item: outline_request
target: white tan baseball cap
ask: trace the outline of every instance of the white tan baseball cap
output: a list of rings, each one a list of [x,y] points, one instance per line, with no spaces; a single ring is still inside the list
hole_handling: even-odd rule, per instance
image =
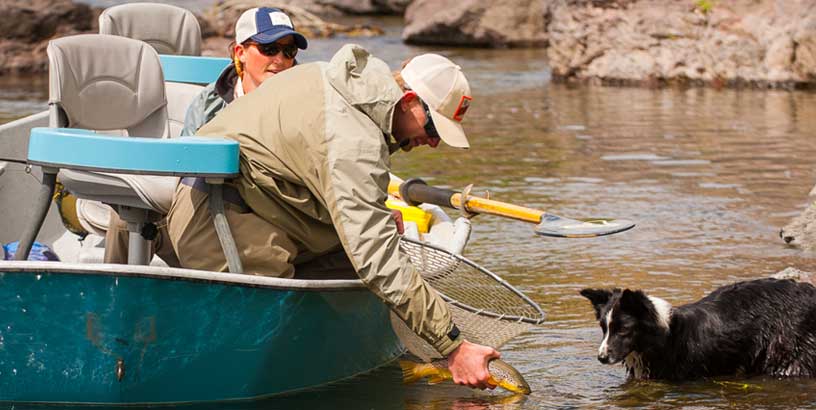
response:
[[[445,57],[437,54],[423,54],[412,59],[401,71],[401,75],[406,84],[429,106],[432,121],[443,142],[453,147],[469,148],[469,144],[461,123],[472,101],[469,85],[460,67]]]

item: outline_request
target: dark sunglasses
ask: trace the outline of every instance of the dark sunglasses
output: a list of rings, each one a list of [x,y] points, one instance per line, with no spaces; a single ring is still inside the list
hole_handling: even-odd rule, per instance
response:
[[[298,48],[296,44],[291,44],[283,45],[275,43],[262,44],[254,42],[250,44],[254,44],[260,52],[262,54],[269,57],[272,57],[276,55],[281,51],[286,59],[291,59],[295,58],[298,52]]]
[[[424,101],[420,99],[425,112],[426,117],[426,121],[424,125],[424,129],[426,133],[429,137],[439,139],[441,138],[438,133],[432,120],[429,107]]]

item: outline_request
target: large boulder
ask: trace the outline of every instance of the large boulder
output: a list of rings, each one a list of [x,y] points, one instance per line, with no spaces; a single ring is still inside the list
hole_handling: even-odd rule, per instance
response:
[[[0,4],[0,13],[3,17],[0,21],[0,74],[47,72],[47,56],[45,50],[50,39],[75,34],[97,31],[97,20],[100,10],[94,9],[85,4],[74,3],[70,0],[2,0]]]
[[[548,55],[554,78],[572,80],[598,80],[605,83],[695,82],[716,85],[805,86],[816,79],[816,2],[801,0],[737,0],[729,2],[669,2],[654,0],[612,2],[556,0],[550,8],[551,22],[548,27],[549,48]]]
[[[234,26],[241,13],[252,7],[269,6],[269,2],[264,0],[225,0],[217,3],[202,13],[198,18],[202,28],[202,34],[205,39],[203,54],[221,56],[226,55],[230,41],[234,38]],[[345,25],[326,21],[315,13],[325,15],[334,13],[334,9],[327,8],[315,2],[303,2],[303,6],[309,7],[313,11],[295,4],[300,3],[293,0],[280,0],[273,4],[289,15],[297,31],[303,34],[308,38],[330,37],[341,34],[347,36],[376,36],[385,33],[380,28],[361,24]]]
[[[545,46],[547,42],[547,26],[549,22],[548,6],[551,0],[416,0],[407,8],[405,16],[405,27],[401,36],[405,42],[415,44],[438,44],[483,47],[516,47]]]

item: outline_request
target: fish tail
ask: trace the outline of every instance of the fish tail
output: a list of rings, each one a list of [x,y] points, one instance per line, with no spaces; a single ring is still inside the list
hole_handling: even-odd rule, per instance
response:
[[[412,361],[400,360],[399,364],[402,370],[403,383],[408,384],[413,383],[421,379],[421,374],[417,371],[420,364]]]

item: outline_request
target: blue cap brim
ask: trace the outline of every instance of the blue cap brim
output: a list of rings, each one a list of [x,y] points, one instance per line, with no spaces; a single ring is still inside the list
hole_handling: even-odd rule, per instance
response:
[[[295,43],[299,49],[306,49],[308,45],[306,38],[301,34],[293,30],[287,29],[277,30],[259,33],[251,37],[251,39],[261,44],[267,44],[275,42],[284,37],[292,34]]]

